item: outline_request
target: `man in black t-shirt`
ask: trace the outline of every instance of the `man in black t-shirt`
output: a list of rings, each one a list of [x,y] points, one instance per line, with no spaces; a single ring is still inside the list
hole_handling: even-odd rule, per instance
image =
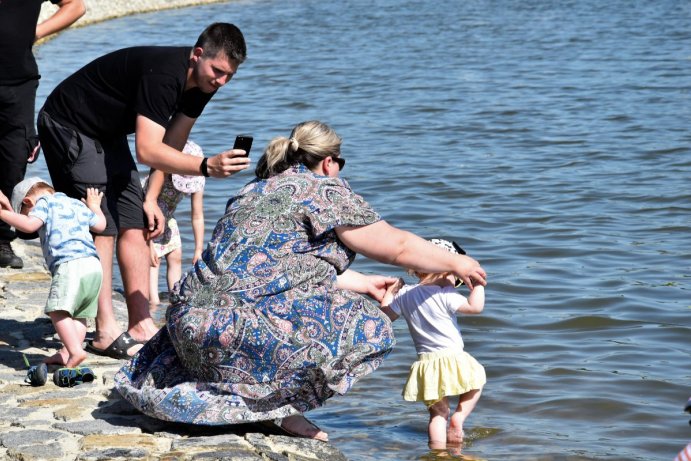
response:
[[[106,230],[93,238],[104,270],[94,338],[86,347],[91,352],[121,359],[132,355],[140,344],[151,338],[157,330],[149,313],[149,253],[146,240],[157,237],[163,229],[164,217],[156,202],[166,173],[225,177],[249,167],[249,161],[241,150],[228,150],[208,159],[182,154],[182,149],[196,120],[217,90],[230,81],[246,58],[246,45],[241,31],[232,24],[214,23],[203,31],[194,47],[133,47],[112,52],[94,60],[59,84],[47,99],[38,116],[38,130],[48,169],[55,189],[75,198],[83,198],[87,187],[98,187],[107,198],[101,203],[107,222]],[[128,309],[128,331],[121,332],[114,318],[112,303],[113,248],[116,248]],[[126,136],[134,132],[137,161],[153,168],[145,198],[140,184],[136,164],[130,151]]]
[[[34,113],[36,93],[40,76],[32,50],[35,41],[64,29],[81,17],[86,11],[83,0],[50,0],[59,7],[49,18],[37,25],[43,0],[0,0],[0,190],[9,198],[14,186],[24,179],[27,167],[27,162],[35,160],[38,150],[38,140],[34,126],[35,120]],[[23,268],[23,261],[13,252],[10,242],[16,238],[16,232],[8,225],[0,220],[0,267]]]

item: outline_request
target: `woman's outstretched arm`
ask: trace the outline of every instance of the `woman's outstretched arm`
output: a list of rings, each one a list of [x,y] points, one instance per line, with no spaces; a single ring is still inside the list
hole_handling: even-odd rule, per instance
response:
[[[486,273],[477,261],[470,257],[451,253],[412,233],[394,227],[382,220],[369,225],[357,227],[337,227],[335,230],[340,240],[353,251],[380,262],[426,273],[451,272],[461,279],[471,289],[475,284],[486,285]]]

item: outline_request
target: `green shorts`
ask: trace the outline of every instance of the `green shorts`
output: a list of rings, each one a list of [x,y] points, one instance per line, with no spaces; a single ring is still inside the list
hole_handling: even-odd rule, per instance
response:
[[[55,311],[66,311],[74,318],[95,318],[97,312],[98,298],[102,281],[102,267],[99,259],[95,257],[87,257],[73,260],[60,264],[52,278],[51,286],[45,308],[45,314]]]

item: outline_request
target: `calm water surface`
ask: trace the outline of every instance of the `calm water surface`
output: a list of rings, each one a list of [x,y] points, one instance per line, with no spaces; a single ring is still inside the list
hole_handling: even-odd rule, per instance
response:
[[[393,224],[422,235],[456,238],[489,273],[488,302],[483,315],[459,319],[468,351],[487,367],[488,381],[482,399],[467,425],[468,442],[459,458],[490,460],[670,460],[691,438],[691,428],[681,408],[691,393],[691,189],[691,78],[691,2],[512,1],[273,0],[236,2],[129,17],[66,32],[37,49],[42,74],[38,106],[60,80],[90,60],[110,50],[139,44],[191,45],[205,25],[216,20],[236,23],[248,38],[249,58],[233,81],[212,100],[191,136],[211,155],[230,147],[237,132],[255,134],[255,160],[271,137],[288,134],[291,125],[314,117],[332,124],[344,138],[345,178]],[[402,401],[399,395],[414,351],[403,321],[397,324],[399,344],[386,363],[345,396],[310,414],[350,459],[437,459],[426,447],[426,411],[422,406]],[[208,237],[227,200],[251,175],[246,172],[231,179],[208,181],[205,205]],[[359,258],[355,269],[401,276],[403,271]],[[192,246],[188,200],[179,212],[189,258]],[[43,161],[32,166],[29,174],[47,175]]]

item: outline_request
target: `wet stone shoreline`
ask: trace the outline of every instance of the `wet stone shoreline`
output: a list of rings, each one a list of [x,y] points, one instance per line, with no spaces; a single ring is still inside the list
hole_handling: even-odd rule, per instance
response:
[[[31,364],[37,364],[61,346],[49,319],[43,312],[50,282],[37,241],[24,242],[17,240],[13,243],[14,250],[24,261],[24,269],[0,269],[0,459],[23,460],[187,460],[300,461],[315,460],[346,461],[346,457],[334,447],[322,442],[279,435],[257,425],[241,425],[218,428],[208,428],[174,424],[150,418],[138,412],[113,389],[113,376],[123,362],[90,354],[85,362],[94,370],[97,380],[70,388],[58,388],[50,379],[44,387],[33,387],[23,382],[27,368],[21,355],[26,356]],[[120,297],[114,300],[114,308],[122,327],[126,322],[126,306]]]

